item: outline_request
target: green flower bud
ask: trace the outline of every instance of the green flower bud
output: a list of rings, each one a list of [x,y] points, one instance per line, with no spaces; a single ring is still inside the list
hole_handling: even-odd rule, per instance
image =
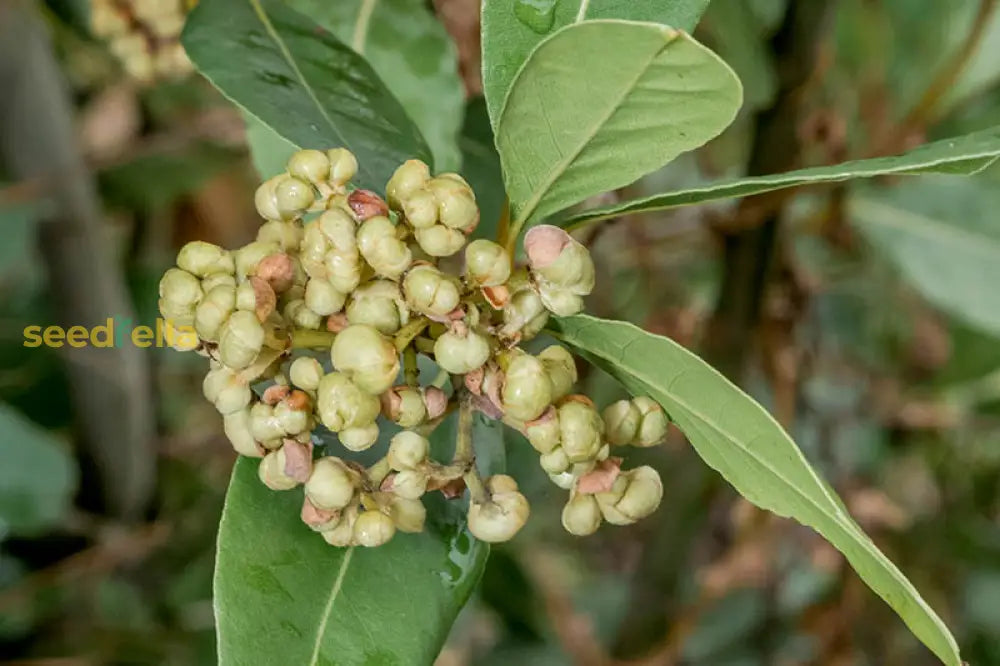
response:
[[[412,254],[409,248],[403,241],[396,237],[395,225],[386,217],[376,216],[365,221],[358,230],[357,239],[359,249],[365,260],[377,274],[396,280],[410,265],[412,261]]]
[[[552,402],[552,387],[541,361],[532,356],[523,353],[514,356],[507,367],[501,397],[504,411],[511,416],[522,421],[530,421],[539,417]]]
[[[261,324],[254,313],[238,310],[231,315],[221,329],[218,351],[220,359],[224,365],[234,369],[242,369],[248,367],[257,357],[264,344],[265,332]]]
[[[443,257],[450,256],[462,249],[467,239],[463,233],[440,224],[435,224],[429,227],[415,230],[414,235],[421,249],[432,257]]]
[[[404,385],[395,387],[381,395],[382,411],[383,415],[390,420],[405,428],[415,427],[425,422],[428,413],[423,394],[420,389]]]
[[[600,509],[596,500],[592,495],[574,494],[566,504],[561,515],[562,524],[567,532],[576,536],[585,536],[595,533],[602,521]]]
[[[525,237],[524,246],[532,272],[543,281],[578,295],[588,295],[593,289],[595,277],[594,265],[588,250],[560,228],[549,225],[538,225],[529,230]]]
[[[235,289],[237,285],[234,275],[227,273],[214,273],[202,279],[201,284],[202,291],[206,294],[218,286],[225,286]]]
[[[271,255],[281,253],[281,249],[278,243],[254,241],[235,251],[234,255],[235,267],[237,275],[247,277],[256,274],[258,266],[262,260]]]
[[[410,499],[394,496],[389,506],[389,514],[398,530],[409,533],[418,533],[423,531],[426,518],[426,509],[420,499]]]
[[[313,426],[311,415],[311,405],[307,403],[304,408],[297,408],[291,401],[283,400],[274,406],[274,418],[285,434],[292,436],[311,431]]]
[[[357,288],[361,281],[362,275],[362,262],[359,252],[348,252],[330,251],[325,256],[325,267],[327,274],[327,278],[334,287],[343,293],[349,294]]]
[[[249,405],[253,397],[250,387],[234,374],[223,369],[225,379],[225,383],[220,386],[213,401],[216,408],[221,414],[225,415],[239,411]]]
[[[369,510],[359,514],[353,528],[353,539],[356,544],[366,547],[376,547],[387,543],[394,535],[396,529],[392,519],[388,515],[376,510]]]
[[[373,327],[362,324],[352,324],[337,334],[331,349],[331,359],[335,368],[346,375],[361,389],[375,395],[382,393],[391,387],[400,370],[399,355],[390,339],[380,333]]]
[[[411,194],[409,198],[402,202],[402,210],[405,221],[414,229],[423,229],[430,228],[438,222],[438,202],[436,198],[429,190],[422,188]]]
[[[258,470],[258,476],[262,483],[272,490],[280,491],[293,489],[298,485],[298,481],[289,476],[285,472],[285,456],[282,448],[268,453],[261,461]]]
[[[427,165],[419,160],[408,160],[396,170],[386,186],[387,201],[394,210],[401,210],[403,202],[411,197],[415,191],[423,187],[430,178],[430,171]]]
[[[427,460],[430,450],[429,440],[415,432],[405,430],[398,433],[392,437],[387,455],[388,463],[393,470],[400,471],[417,468]]]
[[[512,269],[512,263],[510,255],[500,244],[484,239],[477,239],[468,244],[465,250],[465,271],[471,284],[479,287],[488,286],[498,286],[507,282],[511,275]]]
[[[640,422],[642,417],[637,407],[630,400],[620,400],[604,408],[603,417],[606,427],[605,439],[612,445],[625,445],[631,443],[637,436]]]
[[[443,369],[453,374],[465,374],[484,365],[489,358],[491,350],[488,339],[484,336],[474,331],[464,331],[460,332],[448,331],[440,336],[436,341],[434,347],[435,360]]]
[[[359,482],[358,473],[351,469],[339,458],[329,456],[320,458],[314,461],[312,471],[305,485],[305,495],[316,508],[327,510],[338,510],[347,507],[354,497]]]
[[[203,296],[200,280],[186,270],[171,268],[165,272],[159,284],[159,294],[162,299],[177,308],[194,308]]]
[[[476,538],[489,543],[496,543],[510,540],[525,524],[530,512],[530,507],[525,497],[516,490],[516,483],[508,476],[502,483],[495,481],[493,476],[486,484],[492,495],[488,502],[471,502],[468,514],[468,528]]]
[[[604,423],[593,405],[574,400],[569,400],[560,405],[557,409],[557,415],[560,431],[560,445],[571,463],[593,460],[599,453],[603,444]]]
[[[513,293],[503,310],[504,325],[500,331],[501,336],[509,338],[519,336],[519,340],[529,340],[542,330],[547,322],[549,315],[537,293],[530,289],[520,289]]]
[[[299,223],[270,220],[264,223],[258,230],[256,241],[277,244],[282,250],[289,251],[298,249],[302,241],[304,233]]]
[[[290,220],[297,219],[314,203],[316,196],[314,188],[307,182],[291,176],[286,176],[274,185],[274,195],[277,208],[282,220]]]
[[[572,465],[562,447],[556,447],[550,451],[541,455],[539,460],[542,468],[550,475],[556,475],[566,473]]]
[[[331,245],[333,249],[342,252],[357,251],[358,247],[357,237],[358,225],[351,213],[338,207],[325,211],[317,220],[314,228],[317,228]]]
[[[329,178],[331,182],[339,186],[344,186],[353,179],[357,172],[358,168],[358,163],[355,155],[345,148],[337,148],[326,151],[330,164],[330,171]]]
[[[297,327],[313,330],[317,330],[321,328],[323,324],[323,320],[321,316],[307,306],[304,300],[300,299],[296,299],[288,302],[285,307],[283,312],[285,319],[289,321]]]
[[[346,547],[354,544],[353,529],[359,514],[359,504],[355,502],[342,511],[338,523],[333,528],[322,531],[321,535],[328,544],[337,547]]]
[[[525,423],[525,435],[533,447],[541,454],[547,454],[558,448],[561,442],[560,425],[557,409],[553,406],[549,406],[540,417]],[[559,466],[559,472],[568,465],[568,459],[565,464]]]
[[[570,490],[577,484],[577,478],[571,471],[563,471],[565,472],[553,473],[548,473],[549,479],[557,486],[565,490]]]
[[[428,182],[427,187],[434,195],[438,204],[438,218],[444,226],[461,231],[467,235],[478,225],[480,213],[473,192],[468,186],[450,178],[437,177]]]
[[[330,159],[322,151],[310,149],[296,151],[290,158],[287,164],[287,170],[289,174],[301,180],[315,184],[319,184],[329,179],[331,166]]]
[[[260,184],[255,193],[255,206],[260,216],[268,220],[283,220],[277,205],[276,194],[275,190],[278,183],[285,178],[287,178],[287,174],[280,174],[269,179]]]
[[[264,322],[276,308],[277,298],[273,290],[267,282],[255,276],[239,285],[235,293],[235,305],[237,309],[253,312],[259,321]]]
[[[644,447],[654,446],[662,442],[666,436],[669,423],[669,419],[661,406],[650,398],[643,396],[634,397],[632,402],[641,414],[641,419],[637,434],[632,442],[635,446]]]
[[[250,408],[245,408],[239,411],[224,415],[223,420],[224,432],[236,451],[241,455],[260,458],[265,454],[253,436],[250,430]]]
[[[213,342],[218,341],[221,328],[235,309],[236,303],[236,288],[220,285],[207,292],[204,298],[196,308],[194,322],[195,330],[200,338]]]
[[[545,368],[553,388],[553,400],[558,400],[569,394],[578,378],[576,365],[572,354],[565,348],[559,345],[551,345],[540,352],[537,356]]]
[[[618,525],[631,524],[651,514],[658,506],[662,498],[662,482],[658,473],[651,467],[643,466],[623,473],[614,481],[611,491],[599,493],[595,495],[603,516],[610,523]]]
[[[426,491],[428,481],[428,477],[427,473],[421,470],[410,469],[397,472],[392,476],[391,486],[388,490],[397,496],[409,499],[419,499]]]
[[[250,430],[255,439],[268,449],[275,448],[281,444],[281,440],[286,433],[274,413],[274,407],[263,403],[255,403],[250,410]]]
[[[322,365],[317,359],[310,357],[303,356],[295,359],[291,364],[289,370],[289,377],[293,385],[305,390],[314,391],[318,388],[324,373]]]
[[[385,335],[394,335],[409,318],[409,314],[402,297],[398,283],[387,280],[372,280],[359,287],[354,293],[346,311],[348,321],[353,324],[366,324],[372,326]]]
[[[412,309],[423,314],[434,317],[443,317],[457,308],[460,301],[460,294],[458,286],[455,281],[431,265],[418,265],[408,272],[403,281],[403,292],[408,306]]]
[[[312,279],[307,282],[305,290],[305,304],[311,310],[321,316],[327,316],[343,309],[347,295],[337,290],[328,280]]]
[[[345,428],[338,433],[338,438],[341,444],[346,448],[354,452],[366,450],[374,445],[377,441],[379,433],[379,426],[375,423],[371,423],[363,426]]]
[[[201,241],[192,241],[182,247],[177,258],[178,267],[200,278],[204,278],[213,273],[233,273],[235,268],[232,255],[227,251],[213,244]]]
[[[557,316],[570,316],[584,310],[584,302],[581,296],[575,294],[567,290],[558,288],[548,284],[543,283],[539,285],[538,292],[544,306],[551,312]]]
[[[340,432],[346,428],[361,427],[374,423],[379,413],[379,401],[377,397],[363,390],[356,385],[344,374],[334,372],[324,375],[317,389],[317,401],[316,408],[322,422],[327,428],[334,432]]]

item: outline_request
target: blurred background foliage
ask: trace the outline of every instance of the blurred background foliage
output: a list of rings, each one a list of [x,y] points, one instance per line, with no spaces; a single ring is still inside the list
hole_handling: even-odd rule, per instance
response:
[[[214,411],[202,398],[196,360],[169,350],[144,349],[139,361],[149,377],[135,396],[151,404],[151,442],[95,440],[87,425],[93,417],[117,424],[125,406],[85,415],[71,350],[22,347],[24,326],[61,322],[63,296],[86,291],[91,271],[106,270],[126,289],[132,311],[107,311],[146,324],[155,318],[156,280],[182,243],[197,238],[231,246],[250,240],[258,223],[251,202],[256,181],[240,115],[197,76],[138,82],[127,74],[108,45],[90,34],[83,0],[0,0],[0,23],[16,11],[34,13],[66,87],[65,110],[76,140],[65,148],[86,170],[27,177],[11,154],[16,128],[0,128],[7,160],[0,160],[0,609],[0,658],[21,664],[214,664],[211,590],[215,532],[233,456]],[[699,351],[769,407],[845,500],[860,523],[946,618],[971,665],[1000,663],[1000,165],[971,178],[922,177],[816,188],[612,220],[582,230],[602,277],[588,307],[597,315],[629,320]],[[547,482],[528,446],[512,447],[507,458],[538,516],[513,543],[494,550],[479,591],[458,621],[438,664],[709,664],[714,666],[932,664],[933,659],[828,546],[811,531],[753,509],[716,477],[675,433],[666,446],[633,454],[660,470],[666,489],[662,509],[648,521],[580,540],[542,526],[557,524],[561,494]],[[714,0],[696,34],[735,67],[746,87],[747,106],[724,136],[607,199],[628,198],[721,178],[900,152],[919,143],[1000,124],[1000,15],[993,0]],[[420,100],[419,121],[432,124],[436,155],[478,182],[495,183],[498,167],[480,97],[477,0],[393,1],[384,7],[421,15],[394,38],[392,11],[382,11],[371,58],[391,78],[395,40],[451,60],[431,96],[420,78],[395,76],[390,85],[400,98]],[[99,192],[101,256],[77,276],[56,269],[45,239],[74,210],[48,196],[53,178]],[[587,392],[604,405],[622,392],[606,375],[591,369],[583,378]],[[479,192],[490,223],[502,203],[496,190]],[[126,476],[136,485],[125,506],[114,498]],[[451,111],[462,96],[468,101],[462,130]],[[338,9],[320,19],[343,37]],[[115,466],[126,450],[134,467]],[[130,470],[155,469],[147,479]]]

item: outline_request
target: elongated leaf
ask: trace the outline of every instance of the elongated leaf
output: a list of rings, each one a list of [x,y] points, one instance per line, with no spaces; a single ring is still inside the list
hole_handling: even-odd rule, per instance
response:
[[[276,0],[203,0],[190,14],[182,39],[188,54],[200,71],[231,100],[296,146],[315,148],[346,147],[356,154],[360,164],[356,182],[360,187],[381,190],[399,163],[413,156],[430,161],[427,145],[399,102],[390,94],[364,59],[321,27]]]
[[[214,582],[220,665],[274,664],[319,665],[350,664],[430,664],[434,660],[454,620],[481,575],[489,549],[465,530],[463,502],[444,500],[437,492],[424,497],[428,510],[427,526],[422,534],[398,534],[387,544],[377,548],[333,548],[299,520],[303,491],[270,492],[257,478],[258,461],[241,457],[235,467],[220,526]],[[474,435],[479,461],[493,471],[503,462],[502,426],[476,417]],[[436,456],[443,457],[453,452],[454,424],[446,421],[431,438]]]
[[[969,324],[994,335],[1000,335],[1000,231],[995,222],[1000,205],[1000,193],[991,184],[973,179],[928,177],[911,181],[893,189],[861,193],[850,200],[849,211],[851,220],[867,239],[896,265],[911,284],[932,303]]]
[[[421,0],[290,0],[290,5],[328,29],[341,40],[363,54],[418,127],[432,149],[436,171],[456,171],[460,162],[457,139],[462,122],[464,105],[464,90],[458,74],[456,49],[442,26]]]
[[[288,160],[298,147],[284,138],[262,122],[248,113],[243,113],[246,127],[246,139],[249,146],[253,164],[261,179],[265,180],[285,170]]]
[[[518,71],[538,43],[561,28],[580,20],[601,19],[625,19],[665,24],[691,33],[710,0],[561,0],[484,0],[482,11],[483,75],[484,92],[493,126],[497,124],[505,97]]]
[[[653,211],[703,203],[727,198],[747,196],[792,187],[890,175],[937,173],[973,174],[992,164],[1000,155],[1000,125],[983,131],[926,144],[906,153],[895,156],[846,162],[836,165],[803,169],[780,174],[728,180],[686,190],[662,194],[569,215],[558,223],[562,226],[572,229],[596,221],[628,214]]]
[[[699,358],[667,338],[654,335],[628,324],[579,315],[555,321],[555,335],[614,377],[634,394],[648,395],[660,403],[683,432],[701,457],[750,501],[760,507],[810,526],[840,550],[865,582],[893,608],[921,641],[949,666],[961,665],[957,645],[945,625],[909,582],[858,527],[828,485],[821,480],[786,433],[764,409]]]
[[[623,186],[716,136],[730,123],[740,106],[741,88],[738,79],[724,62],[684,33],[655,24],[602,20],[585,22],[566,27],[538,45],[514,83],[498,124],[497,138],[515,229],[525,222],[559,211],[592,195]]]

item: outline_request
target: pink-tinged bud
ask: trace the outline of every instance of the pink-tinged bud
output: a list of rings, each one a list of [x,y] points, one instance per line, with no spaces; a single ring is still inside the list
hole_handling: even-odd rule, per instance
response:
[[[264,258],[257,264],[256,276],[266,281],[275,293],[282,293],[291,287],[294,281],[295,273],[295,268],[293,260],[287,253],[275,253]]]
[[[339,333],[350,325],[350,321],[345,313],[341,312],[342,313],[336,313],[329,316],[326,321],[326,327],[329,332]]]
[[[380,216],[388,217],[389,213],[389,209],[388,205],[379,195],[369,190],[362,190],[358,189],[351,193],[348,197],[348,205],[361,222],[373,217]]]
[[[255,304],[254,311],[259,321],[263,322],[274,312],[277,302],[275,291],[265,279],[254,276],[248,279],[254,291]]]
[[[276,384],[269,387],[263,392],[261,400],[267,405],[274,406],[286,397],[287,397],[291,389],[287,385]]]
[[[610,491],[619,475],[622,459],[615,457],[610,457],[605,460],[598,462],[594,468],[579,478],[576,489],[580,494],[593,494]]]
[[[552,264],[560,255],[564,249],[573,242],[568,233],[557,227],[549,225],[539,225],[529,230],[525,236],[524,246],[530,265],[534,268],[544,268]]]
[[[424,389],[424,400],[427,411],[427,418],[430,420],[436,419],[444,414],[447,408],[448,402],[448,397],[442,389],[432,386]]]
[[[299,390],[292,390],[286,399],[286,402],[291,409],[297,411],[304,411],[311,410],[311,399],[306,392]]]
[[[313,530],[321,532],[332,529],[338,524],[342,512],[338,510],[327,510],[318,508],[306,497],[304,500],[300,516],[303,522]]]
[[[300,483],[305,483],[309,479],[312,468],[312,443],[302,443],[292,439],[284,439],[282,449],[285,459],[284,474]]]
[[[482,395],[482,388],[486,372],[485,367],[479,367],[464,375],[464,383],[466,387],[473,395],[480,396]]]

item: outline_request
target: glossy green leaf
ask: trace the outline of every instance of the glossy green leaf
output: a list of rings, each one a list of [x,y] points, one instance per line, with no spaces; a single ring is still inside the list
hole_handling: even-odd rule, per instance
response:
[[[624,19],[662,23],[691,33],[710,0],[587,0],[484,0],[482,10],[483,78],[484,93],[493,125],[497,124],[504,100],[514,78],[535,47],[547,36],[574,22],[593,19]]]
[[[477,238],[495,239],[504,202],[506,198],[500,161],[495,145],[492,129],[489,122],[484,99],[480,97],[473,100],[467,104],[460,142],[462,157],[461,173],[475,191],[481,214],[480,222],[473,234]]]
[[[733,179],[684,190],[662,194],[569,215],[558,223],[562,226],[572,229],[592,222],[628,214],[647,212],[697,204],[728,198],[746,196],[793,187],[891,175],[937,173],[970,174],[978,172],[993,163],[1000,155],[1000,125],[986,130],[962,136],[929,143],[901,155],[863,160],[851,161],[836,165],[810,168],[766,176]]]
[[[435,171],[456,171],[460,162],[457,138],[462,122],[464,106],[464,88],[458,73],[456,49],[444,28],[428,8],[427,3],[415,0],[290,0],[289,4],[329,30],[342,41],[364,56],[417,125],[433,151]]]
[[[785,517],[791,517],[816,530],[842,552],[863,580],[899,614],[911,631],[948,666],[961,665],[957,644],[946,627],[913,586],[858,527],[830,487],[817,475],[793,441],[763,408],[706,363],[668,338],[657,336],[626,323],[607,321],[584,315],[555,320],[553,327],[558,338],[621,382],[634,395],[648,395],[661,404],[706,463],[718,472],[753,504]]]
[[[242,458],[236,463],[220,525],[215,581],[215,599],[220,665],[289,664],[316,666],[342,664],[430,664],[437,655],[454,620],[481,575],[489,549],[465,530],[464,501],[445,501],[438,492],[424,497],[428,510],[428,524],[423,534],[398,534],[387,544],[378,548],[333,548],[300,521],[302,489],[274,493],[257,480],[257,460]],[[474,439],[481,468],[489,473],[504,464],[502,425],[476,417]],[[447,458],[453,450],[454,417],[436,430],[431,440],[436,458]]]
[[[55,525],[69,508],[77,483],[77,469],[68,449],[62,442],[6,404],[0,403],[0,463],[0,541],[6,534],[31,535]]]
[[[284,171],[288,160],[298,147],[284,138],[262,122],[248,113],[243,114],[246,130],[246,139],[250,150],[252,162],[261,180],[265,180]]]
[[[579,202],[587,197],[624,186],[716,136],[733,120],[741,102],[741,85],[727,64],[686,34],[655,24],[600,19],[571,25],[539,44],[514,82],[498,124],[497,143],[502,162],[514,229]]]
[[[296,146],[314,148],[346,147],[356,154],[360,165],[356,183],[363,188],[381,190],[397,166],[411,156],[430,161],[429,149],[400,103],[391,95],[364,59],[315,23],[276,0],[203,0],[190,14],[181,40],[197,68],[232,101]]]
[[[911,181],[895,188],[866,192],[853,197],[849,204],[849,215],[856,228],[880,251],[896,265],[908,282],[933,304],[969,324],[991,334],[1000,335],[1000,231],[996,224],[996,214],[1000,207],[1000,191],[990,184],[979,180],[941,177],[929,177]]]

